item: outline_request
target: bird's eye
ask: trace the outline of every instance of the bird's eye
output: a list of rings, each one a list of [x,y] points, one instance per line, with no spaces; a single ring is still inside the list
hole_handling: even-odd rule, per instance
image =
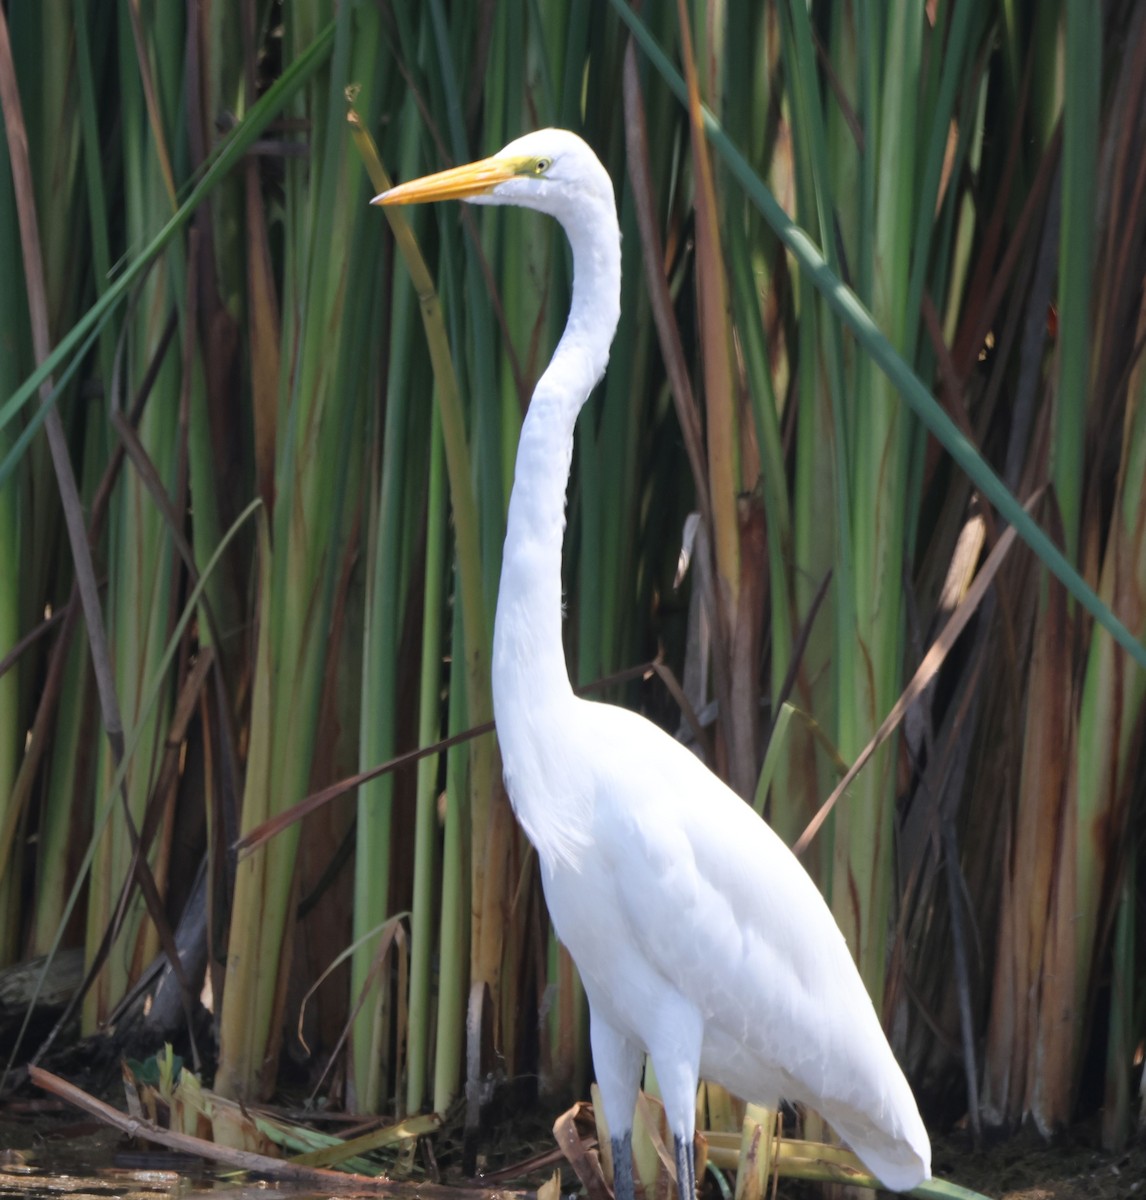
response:
[[[543,175],[548,171],[552,164],[552,160],[547,157],[540,157],[534,161],[534,173],[539,176]]]

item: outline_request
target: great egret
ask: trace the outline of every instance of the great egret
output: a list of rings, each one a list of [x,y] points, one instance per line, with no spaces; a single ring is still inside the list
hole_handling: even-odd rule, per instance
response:
[[[620,308],[620,234],[611,179],[591,149],[570,131],[547,129],[518,138],[493,157],[397,186],[374,199],[385,206],[455,198],[479,204],[518,205],[550,214],[563,225],[573,252],[573,296],[565,332],[534,393],[520,436],[496,613],[492,669],[493,699],[507,790],[518,821],[537,851],[551,920],[578,967],[588,997],[593,1060],[613,1141],[616,1198],[633,1200],[631,1130],[644,1053],[651,1057],[674,1138],[680,1200],[695,1197],[693,1144],[698,1077],[717,1081],[739,1096],[775,1107],[780,1097],[810,1105],[826,1118],[885,1186],[904,1191],[930,1176],[930,1145],[911,1090],[892,1053],[839,929],[811,878],[772,830],[687,749],[645,718],[622,708],[577,698],[571,689],[562,644],[561,554],[575,419],[606,366]]]

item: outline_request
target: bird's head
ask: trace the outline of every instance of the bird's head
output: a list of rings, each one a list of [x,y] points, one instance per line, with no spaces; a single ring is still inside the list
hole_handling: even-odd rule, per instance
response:
[[[480,204],[511,205],[532,208],[562,220],[599,203],[614,204],[611,180],[595,154],[579,136],[562,129],[543,129],[516,139],[492,157],[399,185],[373,198],[372,203],[386,205],[419,203],[447,199],[461,199]]]

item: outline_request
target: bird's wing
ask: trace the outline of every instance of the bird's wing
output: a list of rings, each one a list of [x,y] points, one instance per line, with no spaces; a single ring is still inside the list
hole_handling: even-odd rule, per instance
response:
[[[782,1068],[781,1095],[813,1105],[862,1152],[854,1116],[902,1137],[904,1122],[919,1126],[911,1135],[925,1138],[911,1092],[895,1061],[841,933],[814,883],[785,845],[758,816],[680,744],[638,715],[611,708],[597,736],[595,758],[600,765],[594,839],[614,880],[620,918],[648,965],[701,1012],[706,1028],[705,1072],[748,1099],[773,1100],[774,1096],[751,1093],[747,1076],[764,1068]]]
[[[684,748],[651,726],[628,729],[624,772],[610,771],[606,788],[626,790],[607,807],[617,832],[597,840],[605,853],[619,856],[614,869],[623,916],[647,959],[699,1009],[705,1021],[741,1045],[757,1047],[769,1061],[782,1061],[808,1048],[813,1063],[824,1057],[810,1041],[829,1042],[840,1005],[847,999],[855,972],[842,937],[811,879],[770,828]],[[655,747],[656,761],[631,754],[637,732]]]

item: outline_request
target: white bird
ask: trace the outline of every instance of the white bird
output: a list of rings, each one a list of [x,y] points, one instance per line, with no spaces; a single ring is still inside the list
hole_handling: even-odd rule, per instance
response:
[[[684,746],[634,712],[573,695],[562,646],[561,558],[567,485],[577,415],[604,372],[620,309],[620,234],[611,179],[591,149],[570,131],[547,129],[517,139],[491,158],[400,185],[373,200],[388,205],[456,198],[480,204],[517,205],[545,212],[561,222],[573,250],[573,295],[564,334],[534,393],[520,436],[497,603],[492,666],[493,701],[507,789],[517,819],[537,852],[550,918],[580,971],[588,999],[593,1060],[613,1143],[616,1200],[633,1200],[631,1128],[644,1057],[650,1055],[674,1138],[680,1200],[695,1198],[694,1131],[698,1078],[715,1081],[742,1098],[774,1107],[781,1098],[811,1106],[827,1120],[886,1187],[905,1191],[930,1176],[930,1145],[911,1090],[893,1054],[841,933],[813,881],[772,829]]]

